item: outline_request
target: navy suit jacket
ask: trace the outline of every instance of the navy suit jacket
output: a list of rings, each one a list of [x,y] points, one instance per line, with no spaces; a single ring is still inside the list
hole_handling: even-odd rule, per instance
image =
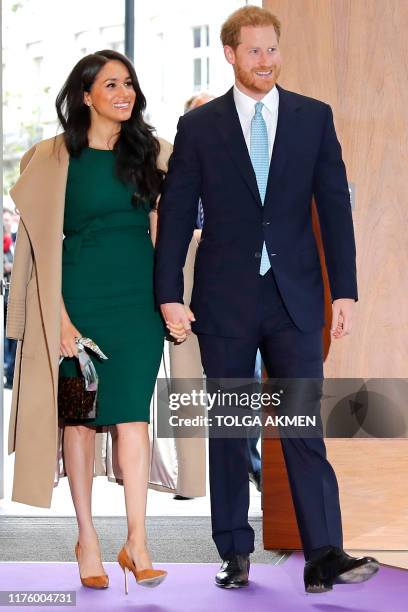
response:
[[[324,325],[324,297],[321,267],[312,227],[311,201],[315,197],[319,217],[332,298],[357,298],[354,233],[346,172],[334,126],[331,108],[326,103],[279,88],[279,107],[277,128],[270,168],[264,206],[261,201],[254,172],[235,106],[232,88],[224,95],[181,117],[159,207],[159,224],[156,251],[155,282],[157,304],[183,301],[183,266],[197,216],[197,202],[202,199],[205,222],[195,264],[194,283],[191,306],[196,318],[193,332],[232,337],[246,336],[254,332],[259,286],[259,270],[262,245],[265,240],[274,275],[286,307],[295,325],[303,331],[312,331]]]

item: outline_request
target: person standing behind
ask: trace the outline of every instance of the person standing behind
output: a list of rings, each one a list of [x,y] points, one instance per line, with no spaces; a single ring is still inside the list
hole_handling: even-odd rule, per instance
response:
[[[18,216],[15,211],[11,210],[10,208],[4,207],[3,210],[3,221],[4,233],[10,236],[12,240],[11,251],[13,255],[16,237],[15,228],[16,230],[16,219],[18,219]],[[18,227],[18,221],[17,224]]]
[[[208,378],[252,378],[258,347],[269,377],[319,379],[323,377],[322,329],[324,324],[324,300],[322,272],[312,227],[311,200],[316,197],[332,298],[332,337],[336,342],[351,332],[354,304],[357,299],[354,236],[347,179],[329,105],[285,90],[276,84],[282,66],[279,48],[280,22],[268,10],[247,6],[233,13],[222,26],[221,36],[225,57],[234,69],[235,85],[225,95],[180,118],[161,203],[156,264],[156,296],[171,335],[182,341],[193,331],[198,337],[203,365]],[[327,457],[323,437],[303,438],[281,438],[306,563],[304,573],[306,592],[327,592],[337,583],[354,583],[369,579],[379,568],[378,562],[370,557],[352,558],[343,551],[341,519],[337,479]],[[245,439],[210,438],[210,478],[213,540],[223,561],[215,585],[226,588],[248,585],[249,555],[254,549],[254,533],[248,521],[249,493],[247,466],[247,443]],[[182,268],[195,221],[198,197],[202,199],[205,221],[196,263],[191,309],[183,304]]]
[[[17,344],[16,340],[6,337],[5,333],[6,325],[8,301],[9,292],[8,283],[9,283],[13,266],[14,252],[14,241],[12,232],[13,216],[13,212],[7,208],[3,208],[3,274],[6,285],[4,297],[4,373],[5,377],[4,386],[5,389],[12,389],[15,363],[16,350]]]
[[[195,437],[185,438],[175,437],[178,457],[178,494],[174,496],[174,500],[183,501],[205,495],[206,481],[206,460],[205,431],[203,427],[200,432],[197,428]],[[191,386],[189,382],[201,379],[203,375],[203,370],[197,337],[192,333],[183,345],[178,341],[170,343],[169,353],[170,363],[170,376],[173,384],[177,384],[181,391],[186,392],[191,391]],[[199,200],[196,224],[189,246],[183,271],[184,295],[184,301],[189,302],[191,298],[193,279],[194,266],[197,249],[200,241],[202,228],[202,206]],[[184,114],[212,100],[214,96],[204,92],[193,96],[187,100],[184,106]],[[182,382],[174,379],[184,379]]]

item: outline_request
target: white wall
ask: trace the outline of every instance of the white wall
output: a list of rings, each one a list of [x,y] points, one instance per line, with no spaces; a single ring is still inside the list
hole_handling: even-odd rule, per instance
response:
[[[210,79],[209,92],[215,95],[222,95],[233,84],[233,75],[231,66],[225,60],[219,36],[222,23],[234,10],[246,4],[241,0],[211,0],[210,2],[185,0],[157,0],[147,3],[136,3],[135,30],[135,64],[142,88],[147,98],[148,104],[149,118],[160,135],[172,141],[174,137],[178,118],[183,112],[184,102],[194,93],[193,80],[193,58],[197,52],[193,47],[193,37],[192,30],[193,26],[209,25],[210,35],[210,45],[208,49],[208,55],[210,59]],[[257,0],[250,3],[261,6],[262,2]],[[201,50],[205,56],[207,51]]]
[[[15,181],[17,165],[23,151],[40,139],[55,135],[57,128],[55,98],[73,65],[84,55],[102,48],[115,48],[123,53],[124,47],[124,0],[19,0],[3,0],[4,33],[3,44],[3,93],[5,181],[7,188]],[[193,80],[193,57],[201,54],[210,58],[210,81],[208,91],[216,96],[224,93],[232,84],[232,69],[225,61],[219,35],[221,25],[230,13],[246,3],[242,0],[197,1],[189,0],[151,0],[135,2],[135,64],[141,85],[148,101],[147,118],[162,136],[173,142],[178,118],[182,113],[185,101],[194,93]],[[193,49],[193,27],[209,25],[209,49]],[[254,0],[252,4],[262,5],[261,0]]]

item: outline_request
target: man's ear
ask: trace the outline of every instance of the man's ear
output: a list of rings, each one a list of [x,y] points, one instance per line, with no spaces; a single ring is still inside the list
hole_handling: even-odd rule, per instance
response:
[[[224,54],[227,61],[229,63],[232,65],[234,65],[236,61],[235,56],[235,52],[233,48],[227,45],[225,45],[224,48]]]

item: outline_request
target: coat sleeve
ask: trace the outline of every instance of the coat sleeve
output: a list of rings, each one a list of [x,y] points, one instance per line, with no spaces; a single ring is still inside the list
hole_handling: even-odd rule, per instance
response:
[[[165,139],[159,137],[158,139],[160,144],[160,150],[157,162],[157,167],[167,173],[168,169],[168,162],[173,150],[173,145]]]
[[[157,160],[157,167],[165,173],[167,173],[168,169],[168,165],[169,159],[172,153],[173,147],[168,141],[162,138],[158,137],[158,140],[160,145],[160,149]],[[150,211],[149,217],[150,227],[150,233],[152,242],[154,246],[156,246],[157,234],[157,229],[158,213],[160,201],[160,194],[156,201],[156,207]]]
[[[184,286],[183,281],[183,268],[185,263],[187,252],[195,226],[197,215],[199,198],[201,194],[201,169],[196,147],[194,136],[185,124],[186,117],[182,117],[179,121],[173,151],[169,160],[168,169],[160,202],[159,211],[158,236],[156,246],[155,282],[156,300],[158,304],[173,302],[183,303]]]
[[[345,298],[358,299],[356,272],[356,251],[349,191],[345,167],[342,158],[341,147],[336,135],[331,107],[326,106],[326,120],[314,176],[314,191],[319,219],[330,286],[332,299]]]
[[[27,286],[32,274],[33,266],[33,260],[31,244],[29,238],[23,219],[20,219],[17,235],[11,279],[7,310],[6,333],[7,338],[22,339],[24,334],[26,311],[26,298]],[[35,151],[35,147],[33,147],[23,155],[20,165],[20,174],[22,173],[29,162]]]

